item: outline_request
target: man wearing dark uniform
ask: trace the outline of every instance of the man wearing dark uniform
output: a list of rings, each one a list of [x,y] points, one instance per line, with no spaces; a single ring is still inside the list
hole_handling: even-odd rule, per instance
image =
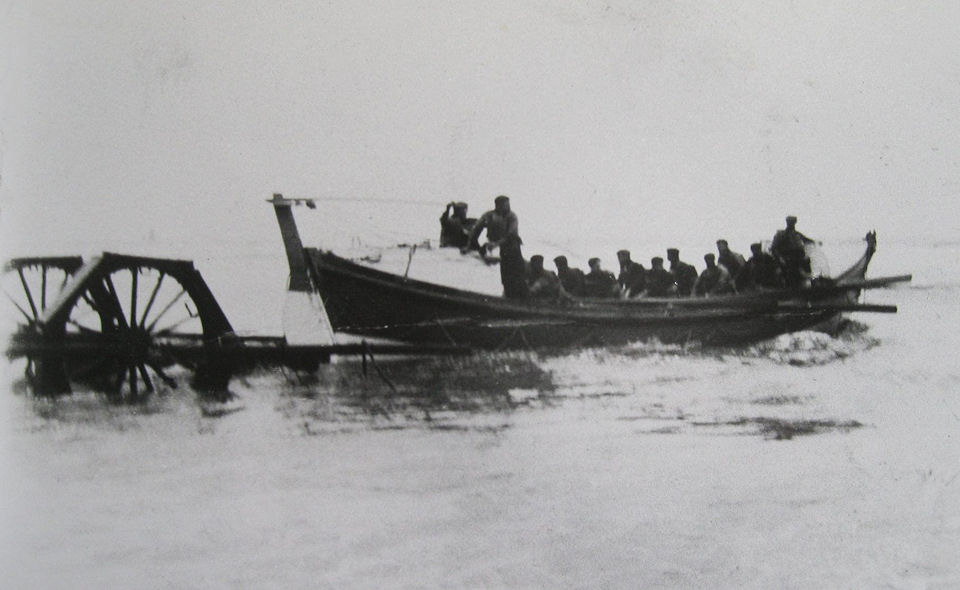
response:
[[[727,269],[731,277],[736,277],[746,262],[745,258],[740,254],[729,249],[728,242],[724,238],[716,241],[718,252],[716,262]]]
[[[694,294],[703,297],[733,292],[729,271],[724,267],[716,264],[715,257],[712,253],[708,253],[704,257],[706,268],[699,276],[693,287]]]
[[[449,202],[440,218],[441,229],[440,240],[440,247],[454,247],[461,248],[469,246],[469,237],[472,226],[476,223],[476,219],[471,219],[467,217],[467,204],[463,202]]]
[[[666,250],[670,264],[670,272],[673,273],[677,287],[677,291],[680,296],[689,296],[692,292],[692,288],[698,277],[698,274],[694,266],[681,261],[679,258],[679,251],[675,248],[670,248]]]
[[[581,269],[569,267],[567,258],[561,255],[554,258],[554,262],[556,266],[558,275],[563,288],[567,293],[575,297],[582,297],[586,295],[585,286],[585,275]]]
[[[674,275],[663,267],[663,258],[654,256],[651,260],[651,269],[646,273],[645,282],[645,289],[643,293],[644,297],[666,297],[676,293],[676,286]]]
[[[525,298],[528,294],[526,279],[526,268],[521,249],[522,241],[518,233],[518,217],[511,211],[508,197],[502,195],[495,198],[495,209],[482,214],[469,235],[468,246],[461,247],[461,253],[466,253],[469,249],[469,244],[477,241],[481,232],[485,229],[488,244],[499,247],[501,280],[504,290],[504,296],[508,298]]]
[[[776,289],[783,287],[780,268],[777,262],[771,255],[764,252],[760,243],[752,243],[751,248],[752,257],[747,261],[736,279],[737,288],[741,291],[754,290],[759,287]]]
[[[606,298],[613,298],[619,295],[619,286],[615,277],[611,272],[602,269],[600,258],[591,258],[588,262],[591,271],[585,275],[585,288],[587,297]]]
[[[627,250],[621,250],[617,252],[618,261],[620,266],[620,273],[617,280],[623,292],[629,297],[637,297],[642,293],[645,287],[645,281],[646,269],[640,264],[631,260],[631,253]]]
[[[560,296],[562,289],[560,281],[554,272],[546,270],[543,265],[543,257],[540,255],[535,255],[530,258],[529,265],[529,272],[527,278],[527,283],[529,291],[531,297],[542,299],[554,299]]]
[[[796,230],[797,217],[791,215],[786,217],[786,229],[777,231],[773,239],[770,250],[772,255],[781,265],[785,285],[789,288],[797,288],[802,284],[809,274],[809,261],[804,245],[815,242]]]

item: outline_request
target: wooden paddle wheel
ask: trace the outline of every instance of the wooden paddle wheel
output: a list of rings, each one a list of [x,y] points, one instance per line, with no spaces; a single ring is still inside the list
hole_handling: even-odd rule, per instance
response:
[[[82,257],[76,256],[67,257],[37,257],[12,259],[3,266],[3,291],[17,314],[18,323],[12,340],[16,341],[29,338],[29,334],[37,330],[42,315],[76,270],[83,265]],[[25,378],[33,388],[36,384],[36,359],[34,355],[26,355]]]
[[[239,345],[229,321],[192,262],[106,253],[85,263],[78,257],[56,258],[21,258],[8,263],[5,275],[14,275],[21,288],[18,295],[10,295],[8,284],[14,281],[5,277],[5,290],[25,321],[15,331],[7,355],[27,358],[26,376],[35,393],[46,396],[64,395],[80,388],[104,392],[113,400],[134,400],[157,389],[161,384],[176,388],[177,382],[167,374],[167,369],[176,363],[194,370],[193,386],[200,390],[224,390],[231,373],[231,356],[224,351]]]

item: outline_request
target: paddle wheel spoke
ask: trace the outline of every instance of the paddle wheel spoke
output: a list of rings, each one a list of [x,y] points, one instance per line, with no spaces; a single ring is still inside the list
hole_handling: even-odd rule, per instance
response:
[[[155,388],[151,379],[148,373],[147,368],[143,363],[138,366],[138,371],[144,384],[146,388],[147,392],[154,392]]]
[[[151,361],[147,361],[147,366],[149,366],[160,379],[169,387],[176,389],[177,387],[177,381],[170,377],[165,373],[163,368],[157,363]]]
[[[91,308],[99,313],[103,311],[100,307],[92,298],[88,292],[84,292],[81,296],[83,301],[87,303]]]
[[[186,289],[181,289],[179,293],[167,304],[146,328],[147,332],[152,332],[157,324],[186,293]]]
[[[153,333],[156,336],[164,336],[173,334],[175,330],[184,324],[190,321],[195,319],[195,316],[188,315],[188,316],[180,320],[173,324]]]
[[[137,374],[135,366],[131,365],[128,368],[129,382],[130,396],[134,398],[138,395],[138,387]]]
[[[133,268],[131,271],[131,279],[132,283],[130,305],[130,316],[129,323],[131,327],[137,327],[137,312],[136,314],[137,306],[137,299],[139,268]]]
[[[110,333],[106,333],[83,325],[76,320],[69,318],[67,321],[67,323],[76,328],[82,333],[87,334],[94,335],[99,335],[105,338],[111,337]]]
[[[125,329],[129,328],[122,306],[112,279],[111,275],[107,275],[104,280],[109,296],[108,302],[111,308],[111,311],[118,324],[121,329]]]
[[[47,281],[47,271],[48,267],[45,263],[42,267],[41,294],[41,310],[46,310]]]
[[[32,325],[35,323],[36,319],[23,309],[14,298],[9,295],[5,293],[5,294],[9,300],[22,315],[23,315],[27,322],[27,325]]]
[[[165,273],[160,272],[157,282],[154,286],[140,320],[138,325],[145,326],[146,324],[146,320],[165,278]]]
[[[33,315],[33,320],[35,321],[39,319],[39,313],[32,294],[32,291],[25,277],[23,268],[18,268],[17,270],[21,284]]]

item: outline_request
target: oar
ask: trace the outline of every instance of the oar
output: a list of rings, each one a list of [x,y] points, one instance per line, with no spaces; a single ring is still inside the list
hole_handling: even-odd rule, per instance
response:
[[[836,303],[808,304],[800,302],[778,302],[778,309],[793,311],[835,311],[839,312],[852,311],[886,313],[897,313],[898,310],[896,305],[869,304],[851,303]]]
[[[851,288],[858,288],[865,289],[885,287],[895,283],[904,282],[909,282],[913,279],[911,274],[905,274],[886,277],[845,281],[836,284],[835,287],[840,289]]]

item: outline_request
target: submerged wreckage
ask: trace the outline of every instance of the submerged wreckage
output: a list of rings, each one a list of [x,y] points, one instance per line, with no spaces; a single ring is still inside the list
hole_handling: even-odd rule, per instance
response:
[[[268,200],[276,213],[290,271],[281,336],[238,336],[193,262],[107,253],[86,261],[78,257],[17,258],[5,264],[6,284],[18,285],[18,293],[7,293],[23,320],[12,336],[7,352],[10,358],[26,358],[26,379],[38,395],[66,394],[78,387],[104,392],[115,399],[131,399],[156,390],[158,383],[175,386],[168,369],[177,364],[194,370],[193,386],[205,391],[225,391],[232,372],[249,363],[276,363],[308,370],[338,354],[443,354],[507,348],[560,348],[613,345],[656,338],[665,343],[698,341],[706,345],[746,343],[793,331],[828,327],[847,312],[896,313],[896,306],[858,303],[862,290],[910,280],[909,274],[868,280],[865,273],[876,248],[875,234],[868,234],[865,254],[844,272],[811,288],[770,290],[708,298],[676,298],[545,300],[516,300],[448,287],[378,270],[302,243],[293,214],[294,205],[316,206],[311,199],[288,199],[278,194]],[[363,338],[339,342],[338,333]]]

